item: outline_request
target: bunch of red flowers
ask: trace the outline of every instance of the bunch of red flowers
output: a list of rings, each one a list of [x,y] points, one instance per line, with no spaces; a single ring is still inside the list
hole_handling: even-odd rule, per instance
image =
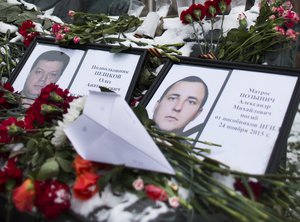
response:
[[[203,4],[205,5],[199,4],[193,4],[187,9],[181,12],[180,19],[184,24],[189,24],[193,22],[194,21],[200,21],[204,19],[205,17],[209,18],[213,18],[217,16],[219,14],[225,14],[225,13],[228,9],[231,3],[231,0],[208,0]]]
[[[69,95],[69,91],[60,88],[54,84],[49,84],[42,90],[40,95],[27,110],[23,106],[22,112],[15,116],[10,116],[0,122],[0,142],[1,146],[0,163],[0,189],[3,191],[6,187],[7,191],[12,191],[13,202],[17,209],[22,212],[32,212],[34,208],[43,213],[46,218],[56,218],[63,212],[69,209],[71,196],[69,186],[57,180],[35,180],[34,177],[26,175],[25,171],[21,168],[22,163],[23,152],[14,155],[14,157],[10,157],[10,150],[16,148],[9,148],[8,144],[15,146],[20,142],[25,144],[28,139],[35,136],[35,132],[39,133],[39,131],[52,124],[56,120],[62,117],[69,107],[69,103],[75,98]],[[0,85],[0,107],[3,109],[16,109],[10,105],[15,99],[14,95],[20,99],[18,102],[22,103],[20,94],[14,92],[13,88],[9,83]],[[13,184],[9,188],[7,184]],[[27,178],[22,182],[23,177]],[[12,188],[18,186],[14,189]]]
[[[23,37],[23,44],[27,47],[28,47],[35,37],[40,35],[40,33],[35,30],[35,25],[32,20],[25,20],[27,21],[23,22],[19,28],[19,32]]]
[[[1,153],[0,156],[0,191],[4,191],[7,184],[7,183],[12,182],[18,184],[21,182],[22,178],[22,171],[17,165],[18,158],[16,157],[9,158],[7,153]]]
[[[62,213],[66,211],[70,208],[70,204],[71,196],[69,188],[66,184],[62,183],[57,180],[34,181],[31,179],[26,179],[22,184],[13,190],[13,202],[17,209],[21,212],[32,212],[35,206],[47,219],[54,219],[58,217]]]
[[[48,123],[51,123],[53,119],[59,119],[65,112],[66,114],[68,107],[69,109],[69,104],[75,97],[69,95],[69,90],[63,90],[55,84],[51,83],[42,89],[39,97],[35,99],[34,103],[27,109],[25,118],[25,122],[26,128],[31,129],[37,127],[42,126]]]

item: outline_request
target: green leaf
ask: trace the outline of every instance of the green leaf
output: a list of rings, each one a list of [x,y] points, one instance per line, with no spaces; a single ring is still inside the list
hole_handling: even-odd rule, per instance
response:
[[[38,145],[37,141],[36,140],[32,138],[33,139],[28,140],[27,144],[26,145],[27,148],[29,149],[33,149],[37,147]]]
[[[21,23],[27,20],[30,20],[41,23],[41,20],[37,18],[37,16],[39,13],[33,10],[29,11],[25,11],[17,15],[17,17],[11,19],[14,19],[17,24],[21,25]]]
[[[218,58],[221,59],[223,58],[225,54],[225,50],[223,49],[222,49],[219,51]]]
[[[72,161],[67,160],[58,156],[57,158],[56,156],[56,159],[59,165],[62,169],[64,171],[69,173],[73,171],[72,162]]]
[[[8,4],[5,2],[0,2],[0,17],[2,21],[10,22],[15,21],[19,13],[20,14],[21,12],[21,8],[19,6],[15,5]]]
[[[59,172],[59,165],[55,159],[54,158],[50,158],[42,165],[40,170],[39,171],[37,175],[37,179],[42,180],[49,179],[57,176]]]
[[[32,157],[31,162],[34,168],[36,165],[37,165],[40,157],[39,152],[35,152]]]

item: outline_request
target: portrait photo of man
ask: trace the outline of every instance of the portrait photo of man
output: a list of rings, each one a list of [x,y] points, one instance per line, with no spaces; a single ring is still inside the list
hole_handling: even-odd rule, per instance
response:
[[[15,90],[21,93],[23,105],[29,105],[33,103],[35,99],[39,96],[43,88],[51,83],[57,84],[61,89],[67,89],[70,83],[76,74],[78,68],[84,58],[85,51],[81,49],[76,49],[64,47],[54,44],[52,39],[42,38],[37,40],[34,45],[26,51],[22,61],[18,65],[14,71],[14,74],[10,80]]]
[[[27,77],[22,90],[22,95],[28,98],[33,99],[39,96],[42,88],[51,83],[56,83],[59,79],[69,63],[70,57],[62,51],[52,50],[51,51],[47,51],[43,53],[39,56],[37,58],[34,62]]]
[[[188,76],[177,81],[172,84],[168,87],[166,89],[154,107],[153,118],[158,128],[162,130],[173,132],[177,134],[182,134],[186,126],[197,117],[201,114],[206,101],[208,97],[208,88],[206,84],[200,77],[194,76]]]
[[[196,64],[191,64],[183,59],[180,64],[173,64],[162,70],[158,75],[157,81],[154,83],[152,88],[147,92],[143,101],[141,102],[145,107],[150,118],[155,122],[155,126],[161,130],[175,133],[181,136],[188,137],[192,139],[197,140],[203,131],[217,100],[228,77],[230,75],[228,70],[224,69],[212,68],[203,66]]]

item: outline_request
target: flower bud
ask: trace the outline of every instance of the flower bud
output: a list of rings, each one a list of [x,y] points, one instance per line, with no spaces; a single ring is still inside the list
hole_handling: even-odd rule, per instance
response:
[[[41,109],[41,114],[44,115],[55,113],[62,113],[63,111],[63,110],[55,106],[50,105],[46,104],[42,104]]]
[[[144,182],[142,178],[137,178],[137,179],[133,181],[132,185],[136,191],[140,191],[144,189]]]
[[[71,10],[68,11],[68,16],[72,18],[72,16],[73,18],[76,13],[75,11]]]
[[[227,8],[227,4],[223,1],[222,0],[219,4],[219,7],[222,14],[224,14],[226,12]]]
[[[64,99],[56,93],[54,92],[50,92],[49,102],[50,101],[61,103],[65,100]]]
[[[174,197],[170,197],[168,200],[169,205],[174,208],[176,208],[180,205],[179,200],[180,199],[176,196],[172,196]]]
[[[215,7],[214,6],[210,6],[209,8],[209,12],[213,17],[215,15],[217,11]]]
[[[73,38],[73,42],[76,44],[78,44],[80,41],[80,37],[76,36]]]
[[[11,125],[7,127],[8,131],[8,133],[10,136],[14,136],[19,135],[23,133],[24,133],[24,129],[14,124]]]

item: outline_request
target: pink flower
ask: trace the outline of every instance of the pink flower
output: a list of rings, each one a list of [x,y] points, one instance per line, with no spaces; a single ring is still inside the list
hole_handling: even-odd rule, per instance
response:
[[[60,40],[64,39],[65,35],[66,34],[59,33],[55,35],[55,37],[56,41],[60,41]]]
[[[168,202],[171,207],[176,208],[180,205],[179,200],[180,199],[176,196],[174,196],[169,198],[168,197]]]
[[[68,16],[70,17],[74,17],[75,13],[76,15],[75,11],[71,10],[68,11]]]
[[[275,20],[276,18],[276,16],[274,15],[272,15],[270,16],[269,17],[270,20]]]
[[[285,31],[282,27],[278,26],[275,26],[274,29],[278,32],[283,35],[285,35]]]
[[[281,15],[285,12],[285,9],[281,6],[280,6],[276,8],[276,10],[280,16]]]
[[[52,25],[52,30],[53,34],[57,34],[58,33],[62,30],[62,26],[59,24],[56,23]]]
[[[141,178],[137,178],[139,179],[134,180],[132,184],[135,190],[140,191],[144,189],[144,182]]]
[[[299,15],[295,12],[290,10],[286,10],[288,11],[285,11],[283,15],[285,19],[291,20],[292,22],[297,23],[299,20]]]
[[[76,36],[73,38],[73,42],[76,44],[78,44],[80,41],[80,37]]]
[[[70,32],[70,30],[71,30],[69,26],[65,25],[63,28],[63,31],[66,33]]]
[[[292,29],[288,29],[286,32],[286,36],[290,39],[296,41],[297,37],[297,33]]]

